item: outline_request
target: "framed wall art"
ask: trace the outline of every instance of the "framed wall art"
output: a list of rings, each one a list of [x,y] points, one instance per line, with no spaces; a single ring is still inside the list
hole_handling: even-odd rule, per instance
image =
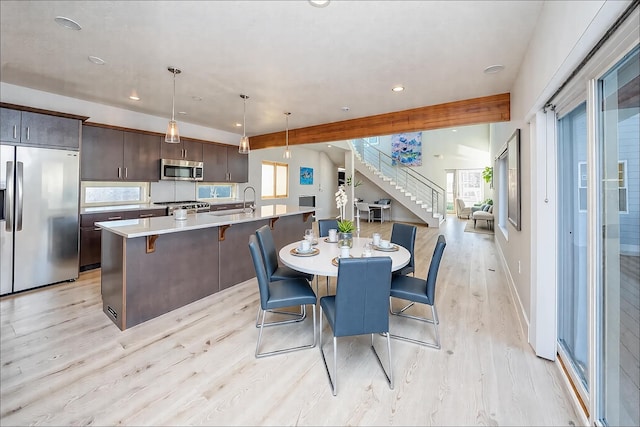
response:
[[[305,167],[300,167],[300,185],[312,185],[313,183],[313,168]]]
[[[393,134],[391,140],[392,164],[394,165],[399,164],[403,166],[421,166],[422,162],[422,132],[413,132],[409,133]]]
[[[516,129],[507,142],[508,178],[508,201],[507,212],[508,220],[517,230],[521,230],[521,183],[520,160],[520,129]]]

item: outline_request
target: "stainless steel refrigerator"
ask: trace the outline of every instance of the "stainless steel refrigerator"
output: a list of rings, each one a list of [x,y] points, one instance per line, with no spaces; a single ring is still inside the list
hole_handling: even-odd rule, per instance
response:
[[[79,268],[79,153],[75,151],[18,146],[0,145],[0,237],[0,294],[6,294],[64,281],[77,279]]]

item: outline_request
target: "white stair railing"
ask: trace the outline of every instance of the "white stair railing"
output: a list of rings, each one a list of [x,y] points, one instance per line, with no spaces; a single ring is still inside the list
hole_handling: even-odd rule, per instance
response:
[[[435,217],[446,218],[446,203],[445,190],[441,187],[426,177],[417,172],[406,167],[402,167],[396,164],[392,157],[374,147],[370,144],[368,139],[357,139],[350,142],[362,161],[377,171],[380,177],[384,180],[388,181],[398,189],[406,194],[414,201],[431,213]]]

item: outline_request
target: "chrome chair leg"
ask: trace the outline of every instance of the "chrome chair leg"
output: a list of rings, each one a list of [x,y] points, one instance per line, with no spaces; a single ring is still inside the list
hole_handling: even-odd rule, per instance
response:
[[[431,305],[432,319],[406,314],[403,312],[415,304],[412,302],[400,310],[394,312],[392,308],[391,297],[390,300],[390,310],[391,314],[398,316],[412,319],[433,325],[435,337],[435,342],[423,341],[411,338],[393,334],[390,334],[391,338],[397,339],[428,347],[439,349],[441,348],[438,326],[439,322],[435,305]]]
[[[265,310],[274,314],[279,314],[287,316],[293,316],[293,318],[289,320],[276,321],[272,322],[268,322],[264,324],[265,327],[290,323],[294,323],[304,321],[306,318],[306,306],[301,306],[300,313],[291,312],[274,310]],[[262,310],[259,304],[256,319],[255,327],[260,329],[259,318]]]
[[[387,380],[390,389],[394,389],[392,369],[391,356],[390,337],[388,332],[386,333],[382,333],[382,335],[385,335],[387,339],[387,345],[389,365],[389,374],[385,369],[377,352],[374,346],[373,340],[374,334],[371,334],[371,348]]]
[[[315,347],[317,342],[316,319],[316,305],[313,303],[313,340],[312,344],[286,348],[267,352],[259,353],[259,349],[261,342],[264,327],[273,325],[297,322],[293,320],[278,322],[265,323],[266,312],[270,310],[262,310],[262,320],[259,327],[260,330],[256,346],[255,357],[259,358],[305,349]],[[306,307],[303,305],[303,309],[306,317]]]
[[[319,347],[321,355],[327,375],[328,380],[332,391],[333,396],[337,396],[337,341],[336,337],[333,338],[334,362],[334,379],[332,379],[325,356],[322,345],[322,341],[323,325],[322,323],[323,313],[322,307],[320,307],[319,320]]]

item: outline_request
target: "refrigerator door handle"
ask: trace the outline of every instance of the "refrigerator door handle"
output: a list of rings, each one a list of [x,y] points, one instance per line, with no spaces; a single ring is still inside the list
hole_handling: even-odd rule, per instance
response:
[[[6,222],[5,227],[6,231],[13,231],[13,210],[14,188],[14,162],[10,161],[11,162],[6,162],[7,167],[6,168],[6,196],[4,202],[5,204],[4,209]]]
[[[23,203],[23,162],[16,162],[16,192],[15,196],[16,206],[16,231],[22,231]]]

